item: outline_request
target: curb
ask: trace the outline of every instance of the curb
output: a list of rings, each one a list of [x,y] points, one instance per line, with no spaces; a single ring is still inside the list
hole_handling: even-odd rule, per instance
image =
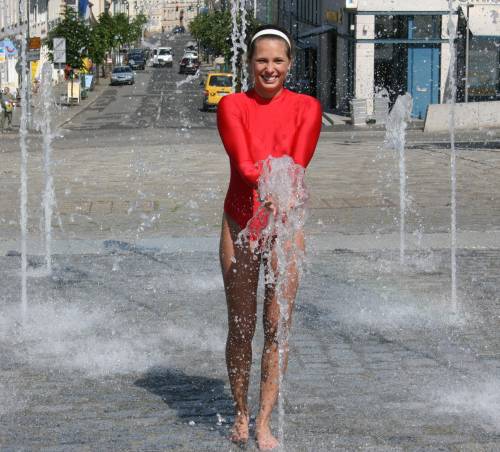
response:
[[[92,99],[87,99],[86,103],[84,105],[80,104],[82,106],[76,110],[78,111],[74,111],[74,114],[69,113],[71,114],[68,116],[66,116],[62,122],[57,124],[56,126],[57,128],[61,128],[69,122],[73,120],[77,115],[83,112],[97,101],[102,93],[101,92],[104,88],[102,90],[94,88],[95,89],[91,92],[96,94],[94,95]],[[71,105],[69,108],[69,112],[71,112]],[[100,89],[102,85],[98,85]]]

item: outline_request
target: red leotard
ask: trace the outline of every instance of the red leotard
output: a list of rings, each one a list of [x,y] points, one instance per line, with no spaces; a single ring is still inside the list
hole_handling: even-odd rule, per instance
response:
[[[231,173],[229,186],[224,205],[224,212],[243,229],[255,213],[260,204],[258,197],[257,186],[261,168],[260,162],[271,156],[278,157],[288,155],[299,165],[306,168],[312,157],[318,141],[322,123],[322,112],[320,103],[313,97],[295,93],[285,89],[272,99],[263,99],[253,89],[245,93],[232,94],[223,98],[218,105],[217,116],[218,129],[225,148],[230,160]]]

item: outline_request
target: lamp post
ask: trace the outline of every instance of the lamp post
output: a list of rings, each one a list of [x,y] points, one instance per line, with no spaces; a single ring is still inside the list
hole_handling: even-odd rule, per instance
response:
[[[468,103],[469,91],[469,52],[470,30],[469,17],[470,9],[475,5],[467,3],[466,6],[466,12],[467,16],[466,21],[467,22],[466,27],[466,56],[465,79],[465,103]]]

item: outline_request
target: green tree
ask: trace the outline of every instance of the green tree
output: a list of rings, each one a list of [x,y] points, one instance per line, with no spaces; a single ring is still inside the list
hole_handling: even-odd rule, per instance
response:
[[[147,16],[141,12],[135,16],[130,24],[131,31],[130,32],[130,36],[131,42],[137,42],[142,38],[143,30],[148,21]]]
[[[99,66],[103,64],[106,56],[106,53],[111,50],[113,45],[112,26],[112,20],[110,15],[107,12],[100,15],[97,23],[96,23],[91,27],[89,47],[89,56],[96,65],[97,72],[97,77],[99,77]]]
[[[207,54],[214,55],[223,55],[227,61],[231,58],[233,45],[231,40],[232,30],[232,20],[230,11],[226,10],[222,11],[217,10],[196,16],[189,26],[190,32],[195,39],[199,41],[200,45]],[[250,35],[259,23],[249,14],[247,16],[247,34]]]
[[[113,37],[113,48],[117,48],[119,49],[130,42],[130,30],[129,17],[123,13],[119,13],[112,16],[111,28],[111,32]]]
[[[82,57],[87,56],[90,42],[90,29],[79,17],[76,11],[71,8],[66,8],[63,20],[59,23],[49,32],[47,37],[44,42],[48,46],[49,50],[53,50],[53,38],[59,37],[66,39],[66,61],[71,67],[82,68]],[[54,56],[50,55],[51,62]]]

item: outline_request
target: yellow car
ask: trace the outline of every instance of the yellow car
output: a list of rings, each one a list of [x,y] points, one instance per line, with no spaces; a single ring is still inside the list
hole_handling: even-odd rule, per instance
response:
[[[229,94],[233,93],[232,82],[233,77],[231,73],[215,72],[208,72],[204,85],[204,89],[203,110],[205,111],[211,108],[216,108],[221,98]]]

